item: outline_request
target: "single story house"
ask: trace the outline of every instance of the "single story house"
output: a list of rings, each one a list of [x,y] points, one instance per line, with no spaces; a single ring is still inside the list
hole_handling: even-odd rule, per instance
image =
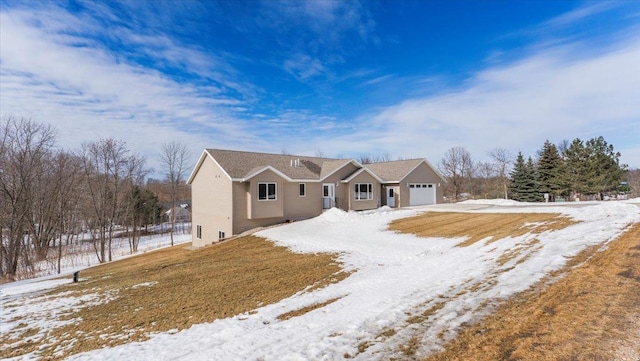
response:
[[[205,149],[187,181],[191,185],[192,197],[191,213],[193,230],[193,245],[197,247],[207,245],[254,228],[285,222],[311,218],[319,215],[326,209],[337,207],[346,211],[352,210],[356,211],[374,209],[381,206],[400,207],[442,203],[443,195],[441,184],[445,181],[438,171],[425,159],[418,159],[362,164],[354,159],[336,159],[213,149]]]

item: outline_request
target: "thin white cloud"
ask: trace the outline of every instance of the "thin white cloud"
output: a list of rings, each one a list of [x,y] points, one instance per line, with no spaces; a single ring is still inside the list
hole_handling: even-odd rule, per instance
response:
[[[320,0],[316,1],[266,1],[262,3],[264,10],[257,21],[262,27],[279,34],[288,35],[278,37],[277,41],[286,42],[281,44],[281,67],[300,81],[307,82],[323,77],[330,80],[334,80],[335,74],[332,67],[338,64],[344,64],[349,55],[358,44],[365,44],[372,40],[375,24],[366,8],[358,1],[345,1]]]
[[[319,59],[313,58],[307,55],[301,54],[297,54],[284,62],[284,69],[291,74],[295,76],[298,80],[303,81],[321,74],[325,72],[325,68]]]
[[[388,75],[382,75],[364,82],[363,85],[368,86],[370,85],[374,85],[388,80],[393,78],[396,75],[390,74],[386,74]]]
[[[612,1],[599,1],[595,2],[587,2],[582,6],[553,18],[543,23],[540,27],[547,28],[556,28],[569,26],[590,17],[607,11],[617,6],[616,2]]]
[[[381,148],[395,155],[412,156],[427,156],[436,163],[448,148],[459,145],[465,146],[479,159],[486,158],[486,153],[494,147],[503,147],[533,155],[546,139],[556,142],[577,137],[586,139],[602,135],[619,150],[629,149],[631,153],[621,159],[632,166],[639,167],[640,161],[637,157],[640,111],[638,104],[640,97],[640,33],[635,29],[624,35],[608,49],[592,50],[585,43],[547,49],[510,65],[494,66],[480,72],[461,87],[431,96],[411,99],[361,117],[358,127],[362,131],[357,134],[343,136],[328,148],[336,148],[340,145],[354,144],[361,138],[370,152]]]
[[[81,21],[58,8],[47,8],[45,13],[20,11],[0,13],[1,70],[2,115],[28,116],[37,121],[51,123],[59,130],[60,143],[66,148],[75,148],[84,142],[111,137],[125,140],[135,152],[153,155],[161,142],[178,139],[198,148],[194,153],[199,154],[199,149],[229,139],[230,145],[239,140],[251,142],[252,136],[246,132],[248,125],[235,114],[247,109],[240,98],[227,96],[227,88],[233,86],[234,80],[220,76],[225,88],[198,85],[186,82],[180,83],[157,70],[131,63],[92,40],[91,35],[100,26],[87,19]],[[180,52],[179,48],[169,43],[163,47],[165,54],[169,51]],[[212,139],[209,134],[215,134],[218,138]]]

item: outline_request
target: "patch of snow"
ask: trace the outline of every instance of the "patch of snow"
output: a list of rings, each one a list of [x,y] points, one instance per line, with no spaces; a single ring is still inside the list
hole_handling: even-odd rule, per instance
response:
[[[458,327],[487,311],[483,306],[526,289],[553,271],[562,268],[570,258],[590,246],[605,245],[625,230],[629,224],[640,221],[640,207],[622,202],[597,202],[574,207],[563,204],[500,204],[473,212],[558,212],[579,222],[563,229],[500,239],[489,244],[477,242],[467,247],[456,247],[464,238],[424,238],[388,231],[388,223],[396,219],[419,214],[419,210],[400,210],[384,209],[368,212],[345,212],[332,208],[318,217],[264,230],[256,233],[296,252],[313,253],[329,252],[338,254],[346,269],[354,272],[345,280],[311,292],[301,292],[278,303],[264,306],[252,312],[205,324],[195,325],[188,329],[155,334],[147,341],[96,350],[70,357],[76,360],[146,359],[197,360],[256,360],[324,360],[343,359],[347,354],[357,360],[388,359],[398,355],[398,348],[418,333],[422,337],[418,358],[438,350],[446,341],[455,337]],[[279,315],[333,299],[338,299],[326,306],[287,320],[278,320]],[[408,324],[410,318],[442,304],[441,308],[418,325]],[[498,261],[502,255],[515,249],[519,251],[511,261],[502,264]],[[382,340],[378,335],[392,328],[397,333]],[[358,345],[366,342],[371,346],[359,354]]]
[[[130,288],[135,289],[142,287],[151,287],[158,283],[157,281],[154,281],[150,282],[146,282],[134,285]]]
[[[65,278],[63,279],[58,278],[56,279],[38,278],[40,279],[34,279],[19,281],[2,285],[0,289],[0,299],[5,299],[11,297],[15,297],[23,294],[39,292],[65,284],[71,283],[72,279]]]
[[[506,199],[479,199],[477,200],[469,200],[458,202],[459,204],[482,205],[508,206],[517,206],[525,204],[530,204],[532,203],[520,202],[514,200]]]

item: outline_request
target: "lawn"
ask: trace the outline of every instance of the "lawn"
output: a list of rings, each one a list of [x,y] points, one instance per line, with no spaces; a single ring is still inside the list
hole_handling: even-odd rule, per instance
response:
[[[347,276],[335,259],[335,255],[325,254],[314,255],[293,253],[261,238],[249,236],[191,252],[182,245],[95,267],[81,272],[81,282],[61,287],[44,295],[37,303],[56,298],[82,298],[90,295],[92,300],[108,300],[57,315],[59,320],[71,322],[44,332],[26,321],[11,332],[0,337],[0,358],[14,357],[37,351],[37,355],[47,359],[61,359],[70,354],[147,339],[151,333],[183,330],[194,325],[249,312],[263,305],[275,303],[298,292],[309,291],[343,279]],[[15,304],[7,303],[3,307],[8,313]]]
[[[396,211],[346,213],[335,210],[313,220],[298,222],[194,251],[183,245],[84,270],[78,284],[67,284],[47,292],[2,298],[2,334],[0,338],[0,357],[59,359],[75,355],[82,359],[126,357],[176,359],[277,359],[284,356],[307,359],[422,359],[426,360],[607,359],[637,356],[640,327],[640,213],[636,206],[603,204],[580,208],[529,208],[473,213]]]
[[[584,251],[565,268],[566,276],[548,287],[547,279],[504,303],[493,314],[463,331],[457,339],[446,347],[446,351],[425,359],[429,361],[460,360],[619,360],[640,360],[640,224],[636,223],[632,228],[610,244],[604,251],[596,252],[599,247],[592,247]]]

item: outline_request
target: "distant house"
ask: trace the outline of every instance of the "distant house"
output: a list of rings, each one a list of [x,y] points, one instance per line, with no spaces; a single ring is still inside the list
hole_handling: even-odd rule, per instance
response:
[[[189,210],[189,204],[183,203],[164,212],[164,214],[168,222],[171,222],[175,216],[175,223],[180,223],[191,222],[191,213]]]
[[[204,246],[257,227],[310,218],[320,215],[326,209],[336,207],[347,211],[352,210],[356,211],[373,209],[385,205],[392,207],[414,206],[441,203],[443,196],[441,184],[444,180],[435,168],[425,159],[417,159],[367,164],[361,164],[353,159],[335,159],[212,149],[205,149],[186,183],[191,184],[192,204],[193,246]]]

